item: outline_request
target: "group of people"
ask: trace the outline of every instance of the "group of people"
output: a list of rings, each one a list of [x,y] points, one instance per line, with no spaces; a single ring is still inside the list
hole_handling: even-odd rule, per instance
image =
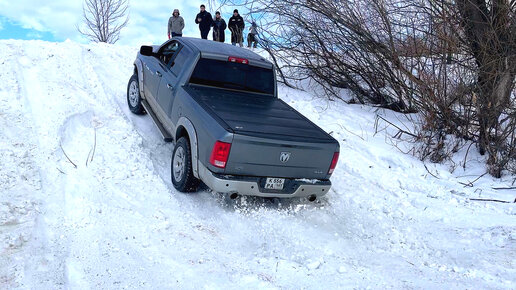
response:
[[[229,20],[229,24],[222,18],[220,12],[215,12],[215,18],[206,10],[205,5],[200,5],[200,12],[196,15],[195,23],[198,24],[202,39],[207,39],[210,31],[213,27],[213,41],[225,42],[225,30],[229,28],[231,35],[231,43],[234,45],[238,44],[241,47],[243,47],[243,34],[245,26],[244,19],[240,15],[237,9],[234,10],[233,15]],[[185,25],[184,19],[180,15],[179,10],[175,9],[169,20],[168,27],[168,38],[182,36],[182,30],[184,29]],[[247,37],[248,43],[248,47],[252,47],[256,48],[258,43],[258,37],[257,24],[253,21]]]

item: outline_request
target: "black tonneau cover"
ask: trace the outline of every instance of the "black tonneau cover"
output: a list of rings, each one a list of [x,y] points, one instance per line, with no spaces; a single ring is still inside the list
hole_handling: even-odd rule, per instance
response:
[[[243,135],[250,136],[285,140],[288,141],[309,141],[313,143],[335,143],[333,138],[298,112],[281,100],[272,96],[256,94],[247,92],[232,91],[218,88],[195,85],[188,85],[183,88],[195,100],[208,112],[224,127],[230,132]]]

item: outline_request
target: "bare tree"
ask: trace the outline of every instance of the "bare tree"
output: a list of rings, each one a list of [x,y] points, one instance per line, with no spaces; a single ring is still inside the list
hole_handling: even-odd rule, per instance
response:
[[[78,31],[83,35],[95,42],[116,43],[119,39],[120,31],[128,24],[129,18],[128,14],[129,4],[128,0],[85,0],[85,4],[83,6],[83,20],[85,27],[82,28],[77,26]]]

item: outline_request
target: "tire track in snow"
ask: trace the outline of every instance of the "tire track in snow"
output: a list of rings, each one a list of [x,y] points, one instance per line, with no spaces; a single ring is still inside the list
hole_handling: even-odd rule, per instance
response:
[[[30,118],[29,122],[33,124],[35,132],[38,136],[37,141],[39,154],[37,160],[42,180],[43,195],[42,200],[42,212],[38,217],[30,252],[33,263],[29,263],[25,269],[26,275],[24,282],[31,288],[41,287],[45,288],[58,287],[66,287],[66,267],[65,260],[68,254],[69,242],[67,238],[66,219],[66,196],[61,189],[62,181],[54,164],[55,160],[60,157],[52,130],[53,124],[57,123],[62,116],[59,112],[54,112],[54,107],[59,100],[55,100],[57,91],[49,90],[46,81],[53,80],[46,75],[48,66],[44,64],[50,63],[51,72],[53,61],[57,59],[53,54],[48,54],[46,60],[40,55],[34,55],[37,45],[31,49],[21,48],[23,55],[18,61],[19,81],[22,86],[20,94]]]
[[[37,223],[37,216],[40,208],[40,204],[37,196],[41,189],[41,182],[35,158],[37,147],[34,141],[34,134],[31,128],[26,126],[29,122],[23,114],[23,106],[21,99],[19,80],[16,68],[16,60],[11,53],[19,48],[13,45],[7,45],[8,49],[0,51],[0,62],[2,66],[0,73],[0,81],[2,85],[0,89],[0,138],[0,194],[0,263],[0,288],[23,287],[24,269],[30,256],[27,253],[28,243],[33,237],[34,229]]]
[[[21,144],[33,147],[33,151],[25,155],[21,160],[31,159],[21,164],[20,168],[33,167],[33,172],[30,178],[37,180],[38,186],[34,188],[27,187],[23,192],[23,198],[28,201],[33,200],[38,203],[38,210],[28,208],[29,213],[34,214],[34,221],[28,221],[33,225],[24,241],[28,243],[23,248],[24,259],[11,266],[15,269],[15,265],[21,262],[24,267],[17,269],[16,285],[23,287],[40,287],[46,285],[50,287],[57,287],[64,284],[62,276],[59,271],[63,264],[54,262],[60,253],[58,244],[49,245],[51,237],[47,233],[47,222],[43,216],[48,210],[46,205],[49,187],[46,178],[46,172],[44,164],[49,160],[45,158],[41,158],[43,147],[40,142],[37,121],[33,116],[30,97],[42,97],[32,88],[38,83],[33,83],[32,75],[28,74],[26,67],[34,65],[27,56],[23,46],[17,44],[6,51],[17,51],[16,57],[9,57],[8,64],[2,67],[10,74],[16,84],[16,89],[8,93],[8,103],[14,107],[18,107],[19,118],[16,122],[16,135],[11,137]],[[31,185],[30,180],[26,180],[23,185]]]

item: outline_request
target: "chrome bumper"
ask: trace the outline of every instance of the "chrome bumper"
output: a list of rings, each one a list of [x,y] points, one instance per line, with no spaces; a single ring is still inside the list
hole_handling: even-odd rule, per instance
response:
[[[318,197],[325,195],[331,189],[331,181],[317,180],[312,183],[305,181],[293,179],[287,179],[287,183],[283,191],[268,190],[263,188],[260,184],[263,178],[253,177],[240,177],[214,174],[203,165],[199,163],[199,175],[201,180],[210,188],[215,192],[226,193],[237,193],[241,195],[245,195],[265,197],[278,197],[282,198],[303,197],[314,195]]]

